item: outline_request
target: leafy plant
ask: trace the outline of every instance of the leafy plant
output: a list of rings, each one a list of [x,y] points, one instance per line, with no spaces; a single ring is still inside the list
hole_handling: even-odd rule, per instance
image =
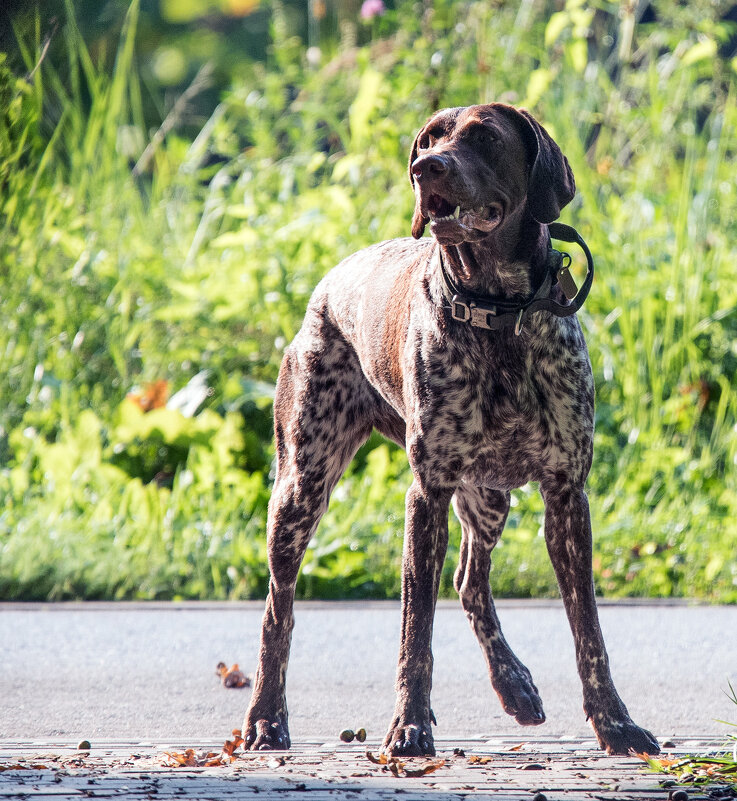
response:
[[[676,777],[677,781],[685,785],[722,785],[726,791],[737,790],[737,737],[731,735],[730,739],[735,744],[731,747],[727,746],[722,753],[716,755],[688,756],[681,759],[653,757],[644,754],[640,756],[654,772],[668,774]],[[728,682],[729,690],[727,694],[731,701],[737,705],[737,695],[732,684]],[[737,726],[737,724],[720,721],[731,726]]]
[[[435,108],[496,100],[527,104],[561,145],[575,172],[579,195],[563,215],[588,240],[597,261],[597,280],[580,318],[587,334],[597,390],[595,460],[589,482],[595,537],[595,580],[606,595],[692,596],[737,602],[734,520],[737,516],[737,193],[733,178],[737,123],[730,24],[713,4],[657,5],[649,22],[631,8],[590,7],[572,0],[550,12],[546,4],[400,0],[360,35],[371,39],[361,48],[324,40],[310,55],[291,29],[285,4],[273,3],[267,60],[237,64],[206,118],[171,114],[175,100],[156,95],[136,54],[151,21],[133,0],[120,20],[114,59],[80,33],[72,0],[66,0],[58,31],[65,47],[47,47],[48,24],[40,11],[28,12],[29,27],[16,26],[17,54],[0,54],[0,396],[0,598],[140,597],[254,597],[266,588],[265,519],[273,453],[270,407],[282,352],[299,328],[312,289],[333,264],[364,245],[408,234],[412,203],[405,162],[414,131]],[[395,597],[399,592],[405,490],[410,480],[403,452],[374,434],[348,470],[307,554],[298,589],[304,597]],[[542,535],[542,505],[535,485],[516,491],[506,532],[494,554],[493,585],[500,596],[554,595],[557,591]],[[137,387],[162,382],[173,390],[190,389],[205,375],[205,394],[187,415],[167,404],[146,413],[126,399]],[[440,592],[450,595],[460,532],[455,520]],[[160,108],[159,135],[151,132],[150,108]]]

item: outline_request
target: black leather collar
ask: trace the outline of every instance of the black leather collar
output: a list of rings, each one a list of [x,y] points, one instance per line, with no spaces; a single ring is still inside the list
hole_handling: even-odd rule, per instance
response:
[[[587,261],[587,275],[581,288],[577,289],[575,282],[569,271],[572,257],[567,253],[557,251],[551,247],[549,251],[546,276],[541,286],[532,298],[522,303],[515,303],[505,299],[500,299],[459,290],[444,263],[440,249],[438,251],[444,298],[448,301],[453,319],[482,329],[493,330],[514,326],[515,334],[519,334],[527,318],[536,311],[548,311],[560,317],[570,316],[580,309],[589,293],[594,275],[594,262],[590,251],[584,240],[573,227],[560,223],[550,223],[548,229],[551,238],[579,245],[585,253]],[[562,305],[550,297],[551,289],[558,282],[569,302]]]

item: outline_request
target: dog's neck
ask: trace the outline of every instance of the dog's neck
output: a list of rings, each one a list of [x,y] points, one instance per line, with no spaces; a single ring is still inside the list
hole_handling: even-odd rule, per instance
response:
[[[523,301],[531,296],[543,282],[546,274],[549,243],[547,227],[534,220],[525,207],[508,217],[500,227],[478,242],[465,242],[459,245],[441,246],[444,259],[458,285],[472,293],[511,300]]]

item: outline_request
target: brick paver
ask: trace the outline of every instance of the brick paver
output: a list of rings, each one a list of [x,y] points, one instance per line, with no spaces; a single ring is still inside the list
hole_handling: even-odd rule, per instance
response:
[[[368,759],[366,751],[378,754],[379,741],[346,745],[339,742],[299,742],[287,753],[239,754],[227,767],[164,767],[166,751],[180,753],[193,746],[198,754],[220,750],[222,742],[175,743],[96,742],[89,753],[77,751],[74,744],[58,741],[0,741],[0,800],[52,798],[56,801],[119,797],[145,800],[194,799],[201,801],[242,801],[272,797],[289,801],[315,801],[319,799],[356,799],[366,801],[399,798],[408,801],[439,799],[493,798],[497,801],[573,799],[611,801],[669,800],[679,788],[666,777],[648,772],[638,759],[605,756],[592,740],[538,737],[527,741],[509,738],[435,741],[439,753],[433,760],[417,758],[397,766],[377,765]],[[721,741],[679,738],[668,751],[676,755],[702,753],[721,747]],[[688,798],[715,801],[735,796],[712,788],[685,787]],[[409,777],[406,772],[444,759],[446,764],[423,777]]]

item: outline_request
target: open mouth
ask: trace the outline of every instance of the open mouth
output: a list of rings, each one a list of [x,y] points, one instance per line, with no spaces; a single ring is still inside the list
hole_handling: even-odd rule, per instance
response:
[[[503,217],[503,209],[500,203],[493,203],[489,205],[472,208],[462,208],[460,204],[455,204],[440,195],[433,193],[428,198],[426,207],[428,216],[431,222],[431,227],[434,233],[440,233],[440,229],[448,227],[448,224],[468,232],[472,230],[484,232],[489,232],[498,226]]]
[[[448,200],[437,194],[431,194],[428,199],[427,210],[431,220],[438,221],[444,221],[454,219],[458,219],[460,211],[460,206],[451,204]]]

